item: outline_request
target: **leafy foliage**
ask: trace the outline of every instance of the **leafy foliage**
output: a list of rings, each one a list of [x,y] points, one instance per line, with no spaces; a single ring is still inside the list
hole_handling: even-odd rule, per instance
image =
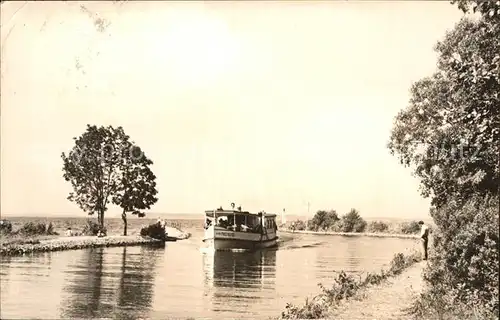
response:
[[[159,224],[161,223],[156,223],[149,225],[141,229],[140,234],[142,236],[146,236],[150,237],[154,239],[162,240],[166,240],[166,238],[165,229]]]
[[[307,226],[306,222],[305,222],[301,220],[296,220],[291,223],[289,229],[294,231],[297,230],[302,231],[307,230]]]
[[[431,213],[437,227],[434,233],[434,244],[425,278],[429,286],[417,302],[415,310],[432,318],[453,318],[458,310],[482,310],[478,314],[487,319],[498,316],[498,275],[499,243],[498,239],[500,176],[500,1],[473,1],[459,0],[452,2],[465,12],[475,12],[479,18],[464,17],[435,47],[439,55],[437,73],[412,85],[409,107],[397,115],[388,147],[392,153],[398,155],[402,163],[415,169],[415,175],[421,180],[422,195],[433,198]]]
[[[136,153],[142,155],[139,157],[131,156],[123,158],[119,166],[122,173],[121,182],[113,198],[113,203],[121,207],[123,211],[122,216],[124,223],[124,230],[123,234],[127,236],[127,224],[126,213],[129,212],[140,217],[146,216],[142,210],[148,209],[157,202],[156,193],[157,195],[156,184],[156,177],[149,167],[154,163],[138,148],[131,143],[126,146],[128,150],[135,150]]]
[[[417,221],[413,221],[409,222],[406,222],[402,224],[401,228],[401,232],[405,234],[415,234],[419,232],[421,228]]]
[[[488,193],[492,194],[497,193],[499,184],[498,143],[500,135],[500,78],[500,26],[483,19],[479,20],[462,19],[452,31],[448,32],[444,40],[437,44],[436,49],[439,54],[438,71],[434,75],[416,82],[411,89],[412,98],[406,110],[400,112],[396,118],[389,145],[392,154],[398,154],[403,164],[415,166],[415,175],[422,181],[422,194],[427,197],[432,195],[432,205],[443,206],[450,197],[468,198],[475,192]]]
[[[368,230],[375,233],[378,232],[383,233],[388,231],[389,229],[389,225],[381,221],[372,221],[368,226]]]
[[[497,1],[491,0],[493,1],[479,0],[454,0],[450,2],[453,4],[457,4],[458,8],[465,13],[480,13],[484,19],[493,23],[500,23],[500,3]]]
[[[340,218],[335,210],[321,210],[317,211],[313,218],[306,222],[299,220],[297,220],[287,224],[290,230],[305,230],[325,232],[364,232],[367,226],[367,222],[361,217],[356,209],[350,209],[352,210]],[[382,223],[387,230],[387,225]]]
[[[12,223],[10,221],[4,220],[0,220],[0,234],[10,234],[12,231]]]
[[[110,201],[119,206],[123,209],[124,228],[126,233],[126,213],[131,212],[140,216],[145,216],[140,210],[148,209],[158,200],[154,197],[157,193],[155,181],[155,177],[149,167],[153,163],[130,139],[125,133],[122,127],[100,127],[88,125],[86,130],[79,138],[74,138],[75,144],[68,154],[62,153],[64,178],[71,183],[73,190],[67,199],[76,203],[82,210],[90,215],[97,213],[99,227],[104,228],[104,214]]]
[[[90,236],[94,236],[98,235],[98,232],[101,231],[106,234],[107,230],[106,231],[106,227],[102,227],[97,223],[92,220],[88,219],[86,222],[82,231],[82,235]]]
[[[23,225],[19,229],[14,232],[18,234],[25,236],[46,235],[57,235],[58,233],[54,231],[54,229],[52,223],[42,223],[28,222]]]
[[[309,221],[308,226],[310,230],[317,231],[326,231],[331,230],[334,225],[335,225],[338,220],[339,222],[339,218],[335,210],[326,211],[324,210],[319,210],[321,211],[317,211],[313,218]]]
[[[500,246],[499,237],[499,201],[498,197],[484,199],[480,197],[475,197],[462,206],[455,201],[451,201],[447,206],[434,212],[433,216],[438,226],[437,234],[434,239],[434,249],[440,255],[431,255],[430,260],[432,267],[426,270],[425,279],[432,284],[427,294],[434,299],[445,299],[471,307],[482,306],[492,314],[498,314],[499,308],[499,291],[498,286],[499,264],[499,250]]]
[[[364,232],[367,225],[367,222],[360,216],[358,211],[355,209],[351,209],[348,213],[343,216],[342,217],[340,221],[340,230],[343,232]]]

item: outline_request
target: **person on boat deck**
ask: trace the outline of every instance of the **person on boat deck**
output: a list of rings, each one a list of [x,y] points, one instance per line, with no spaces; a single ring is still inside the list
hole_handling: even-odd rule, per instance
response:
[[[218,221],[217,225],[223,228],[227,228],[228,224],[227,217],[225,220],[224,217],[222,217],[218,219]]]
[[[69,226],[66,231],[66,236],[72,236],[73,235],[72,230]]]
[[[428,256],[428,245],[429,227],[426,225],[425,225],[423,221],[419,221],[418,225],[419,224],[421,228],[420,236],[423,248],[424,257],[423,260],[427,260]]]
[[[246,225],[245,224],[241,224],[241,229],[243,232],[247,232],[250,228]]]

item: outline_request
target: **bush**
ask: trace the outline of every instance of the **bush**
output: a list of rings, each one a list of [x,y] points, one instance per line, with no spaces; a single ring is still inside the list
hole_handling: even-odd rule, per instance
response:
[[[159,224],[161,223],[154,223],[141,229],[140,234],[142,236],[146,236],[150,237],[154,239],[163,240],[165,241],[166,239],[165,229]]]
[[[307,223],[301,220],[295,220],[297,221],[293,221],[290,226],[289,229],[294,231],[296,230],[303,231],[307,229]]]
[[[351,209],[351,211],[344,215],[340,221],[339,226],[340,231],[343,232],[364,232],[365,229],[367,225],[367,222],[360,216],[358,211],[355,209]]]
[[[404,234],[414,234],[418,233],[421,229],[421,228],[417,221],[412,221],[408,223],[408,222],[402,224],[401,227],[401,232]]]
[[[107,234],[106,226],[101,230],[101,229],[100,225],[92,220],[88,219],[82,231],[82,235],[91,236],[97,236],[100,229],[105,235]]]
[[[428,306],[427,311],[422,309],[418,312],[437,312],[439,317],[456,313],[455,305],[462,306],[461,309],[476,313],[489,314],[485,319],[498,314],[499,310],[499,290],[498,286],[499,268],[499,206],[499,197],[487,198],[474,197],[462,206],[453,200],[445,208],[431,212],[436,223],[432,252],[429,260],[430,266],[424,273],[424,278],[430,288],[421,296],[419,304]]]
[[[10,234],[12,231],[12,225],[10,221],[4,220],[0,220],[0,234]]]
[[[52,223],[47,224],[43,223],[26,222],[16,233],[24,236],[45,235],[57,235],[58,233],[53,230],[53,226]]]
[[[387,224],[381,221],[372,221],[368,226],[368,230],[371,232],[376,233],[378,232],[383,233],[388,231],[389,227]]]
[[[325,211],[326,210],[317,211],[313,218],[309,221],[308,226],[310,230],[317,231],[328,231],[333,229],[336,223],[340,220],[335,210]]]

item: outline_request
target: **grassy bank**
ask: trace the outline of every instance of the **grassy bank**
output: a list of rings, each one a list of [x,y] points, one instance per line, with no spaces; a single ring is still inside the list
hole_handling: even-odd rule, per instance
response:
[[[303,305],[297,306],[289,303],[278,319],[317,319],[330,318],[333,312],[342,302],[354,297],[363,290],[371,286],[380,284],[389,278],[400,274],[406,269],[421,260],[420,254],[416,253],[405,255],[400,253],[395,255],[391,262],[388,270],[382,270],[377,273],[368,273],[364,278],[360,278],[340,272],[332,285],[328,288],[320,284],[321,293],[311,299],[308,298]]]
[[[190,234],[182,232],[179,228],[181,224],[175,221],[169,221],[167,229],[168,237],[164,238],[165,232],[156,223],[153,219],[140,219],[141,224],[135,224],[128,237],[120,235],[122,229],[117,220],[106,223],[107,237],[96,237],[99,228],[94,220],[73,218],[63,219],[45,219],[27,220],[25,217],[11,221],[2,221],[2,228],[0,228],[0,255],[21,255],[27,253],[80,249],[92,247],[130,246],[135,245],[160,245],[166,241],[175,241],[189,238]],[[74,235],[70,237],[61,236],[70,227]],[[151,223],[145,226],[144,222]]]

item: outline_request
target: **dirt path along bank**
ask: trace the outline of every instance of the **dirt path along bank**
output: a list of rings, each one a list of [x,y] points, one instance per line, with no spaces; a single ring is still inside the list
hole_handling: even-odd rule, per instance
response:
[[[365,296],[360,300],[351,299],[333,312],[332,319],[338,319],[349,320],[353,319],[360,320],[407,320],[414,319],[403,310],[411,306],[417,295],[421,292],[423,285],[422,273],[427,261],[421,261],[394,278],[390,278],[387,282],[380,285],[371,287],[364,292]]]

